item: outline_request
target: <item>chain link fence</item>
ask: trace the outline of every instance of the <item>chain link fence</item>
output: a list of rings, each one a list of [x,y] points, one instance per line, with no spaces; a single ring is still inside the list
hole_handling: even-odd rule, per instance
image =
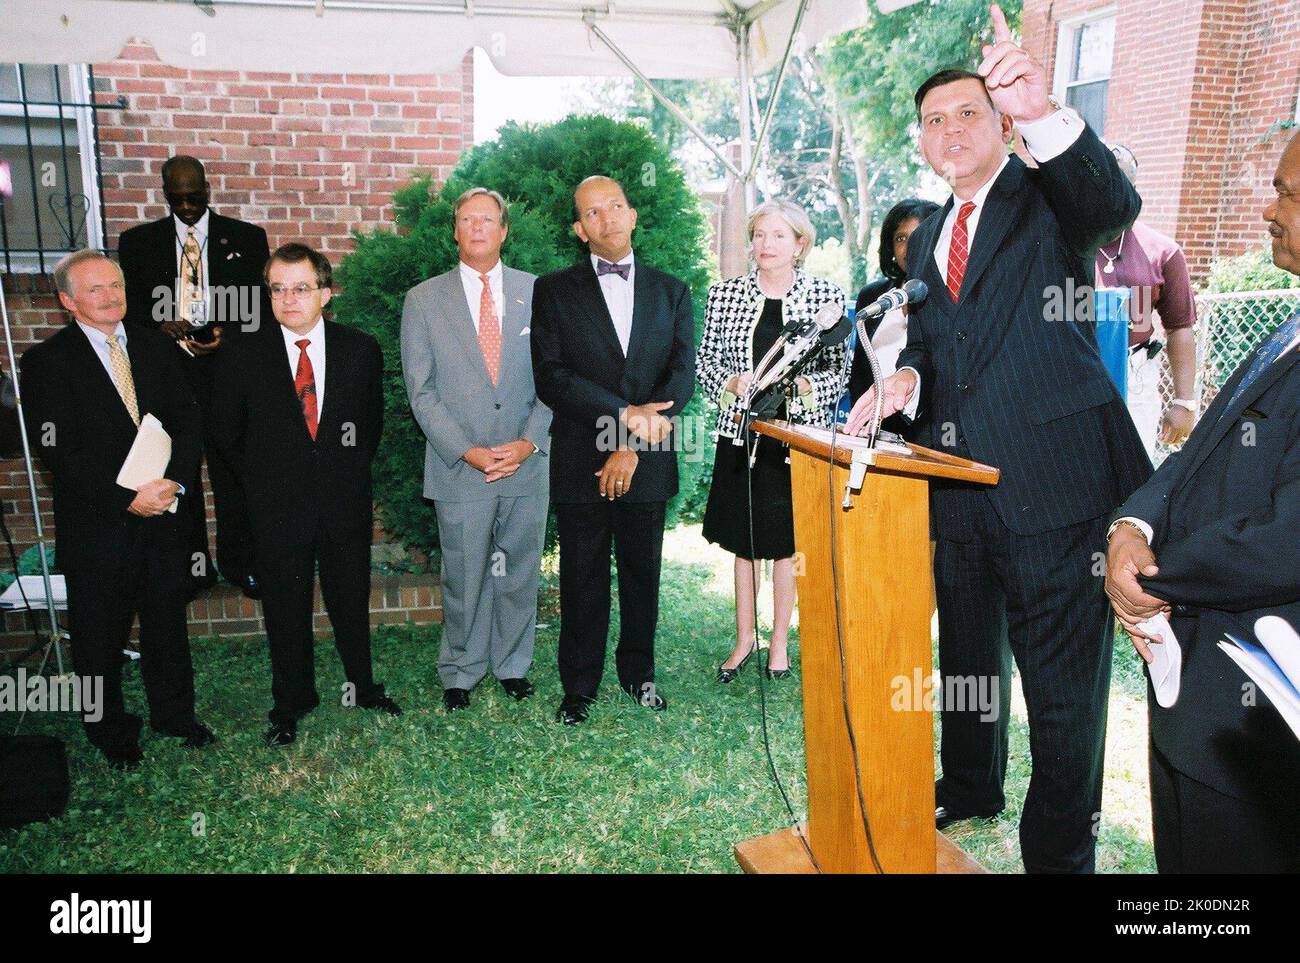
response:
[[[1294,312],[1300,309],[1300,289],[1250,291],[1199,295],[1196,300],[1197,308],[1196,342],[1197,354],[1196,395],[1199,400],[1198,419],[1213,401],[1219,390],[1243,359],[1266,337]],[[1167,352],[1161,352],[1163,359],[1160,387],[1162,399],[1165,404],[1175,396]],[[1162,443],[1157,448],[1157,464],[1175,449]]]

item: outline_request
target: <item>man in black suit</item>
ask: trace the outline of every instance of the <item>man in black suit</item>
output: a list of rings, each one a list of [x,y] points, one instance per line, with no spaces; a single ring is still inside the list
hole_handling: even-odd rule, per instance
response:
[[[1099,818],[1113,629],[1098,563],[1110,513],[1150,475],[1151,463],[1098,354],[1090,304],[1091,262],[1097,245],[1117,234],[1137,216],[1141,202],[1108,150],[1074,112],[1049,102],[1047,75],[1012,39],[999,7],[992,7],[997,43],[987,46],[978,74],[945,70],[927,80],[915,94],[922,154],[953,187],[954,197],[908,240],[908,273],[927,282],[930,298],[909,315],[909,338],[895,374],[883,382],[883,415],[914,407],[919,383],[929,385],[930,438],[937,447],[1000,467],[1001,484],[991,489],[957,483],[934,486],[932,501],[940,667],[943,677],[999,686],[998,713],[984,706],[944,705],[942,713],[942,776],[935,788],[939,827],[969,816],[991,816],[1003,810],[1011,675],[1008,644],[1019,668],[1028,712],[1033,773],[1020,826],[1021,853],[1028,871],[1087,872],[1094,868],[1095,830]],[[1014,126],[1039,165],[1032,170],[1006,150]],[[854,406],[848,428],[859,430],[875,400],[873,388]],[[1084,311],[1057,303],[1085,291]]]
[[[73,660],[79,676],[103,679],[102,717],[85,723],[88,738],[115,768],[135,768],[143,757],[137,741],[142,719],[125,710],[121,680],[122,655],[135,617],[139,612],[141,668],[153,730],[182,739],[185,746],[197,749],[213,741],[212,733],[195,718],[193,675],[187,628],[188,572],[183,526],[174,504],[194,496],[201,446],[199,413],[185,381],[175,347],[153,329],[123,322],[126,304],[121,270],[100,251],[84,250],[64,257],[54,271],[60,301],[75,321],[23,355],[21,379],[22,408],[38,454],[52,475],[57,563],[65,574]],[[164,477],[142,485],[136,492],[115,483],[145,414],[154,416],[171,438],[171,456]]]
[[[327,258],[303,244],[279,247],[267,264],[265,277],[278,324],[229,342],[218,361],[213,392],[214,431],[219,448],[232,464],[245,491],[254,535],[254,562],[262,582],[262,606],[271,656],[273,704],[267,738],[275,746],[295,741],[298,720],[319,704],[314,675],[312,619],[314,577],[318,563],[321,591],[348,682],[343,704],[400,714],[401,710],[372,677],[369,613],[370,563],[373,517],[371,467],[383,429],[382,356],[378,343],[366,334],[324,319],[331,296],[332,270]]]
[[[251,566],[251,546],[246,507],[233,472],[216,451],[212,432],[211,395],[213,362],[222,344],[244,332],[255,330],[271,318],[270,304],[262,284],[262,272],[270,252],[264,229],[217,213],[209,209],[209,190],[201,162],[180,154],[165,161],[162,170],[163,191],[172,214],[166,218],[129,229],[119,238],[119,259],[127,284],[128,316],[140,323],[155,322],[164,333],[182,345],[184,369],[203,414],[206,453],[215,506],[217,559],[222,576],[253,598],[259,597]],[[210,559],[202,489],[197,486],[187,506],[194,586],[198,590],[216,581]]]
[[[596,694],[604,666],[610,611],[610,552],[612,543],[618,572],[621,614],[616,662],[620,686],[643,705],[661,711],[668,703],[655,687],[654,646],[666,501],[678,491],[677,467],[669,419],[683,410],[694,388],[694,324],[689,290],[683,282],[634,259],[631,240],[637,216],[619,182],[597,175],[584,180],[575,191],[575,233],[590,248],[590,259],[538,279],[534,289],[531,337],[537,397],[553,410],[550,482],[560,548],[561,620],[558,660],[564,695],[556,719],[569,726],[584,721]]]
[[[1166,708],[1149,692],[1150,771],[1155,855],[1160,872],[1191,873],[1300,872],[1300,745],[1277,711],[1217,645],[1228,633],[1253,642],[1256,619],[1273,614],[1300,628],[1300,314],[1296,312],[1260,343],[1225,383],[1184,446],[1121,507],[1109,535],[1107,594],[1144,661],[1152,663],[1154,649],[1170,641],[1145,621],[1163,611],[1182,654],[1181,684],[1175,702]],[[1300,275],[1300,138],[1293,138],[1282,155],[1273,183],[1279,196],[1265,210],[1275,265]]]

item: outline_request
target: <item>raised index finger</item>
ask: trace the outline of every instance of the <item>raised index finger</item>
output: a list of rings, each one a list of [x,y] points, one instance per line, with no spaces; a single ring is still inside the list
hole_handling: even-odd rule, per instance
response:
[[[990,11],[994,27],[995,44],[1006,41],[1011,41],[1012,37],[1010,29],[1003,12],[998,4],[995,3],[991,5]]]

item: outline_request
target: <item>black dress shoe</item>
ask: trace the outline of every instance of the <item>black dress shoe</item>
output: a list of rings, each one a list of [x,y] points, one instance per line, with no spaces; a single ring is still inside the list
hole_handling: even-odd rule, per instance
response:
[[[727,684],[733,681],[737,678],[754,653],[755,649],[751,649],[741,661],[735,666],[731,668],[727,668],[724,664],[719,666],[716,677],[717,682],[723,684]]]
[[[252,600],[260,600],[262,597],[262,588],[260,583],[255,576],[250,574],[238,580],[236,583],[244,596]]]
[[[791,669],[787,667],[784,669],[765,669],[767,679],[774,681],[778,681],[786,678],[791,675]]]
[[[468,708],[470,704],[469,694],[468,690],[457,688],[448,688],[444,690],[443,699],[444,706],[449,713]]]
[[[101,750],[110,767],[116,770],[123,771],[133,770],[139,767],[143,759],[142,749],[138,745],[127,748],[105,748]]]
[[[658,711],[666,710],[668,704],[666,699],[659,693],[653,681],[648,681],[623,687],[624,691],[640,705]]]
[[[266,733],[266,740],[269,746],[286,746],[291,744],[296,740],[297,728],[295,721],[286,723],[271,723]]]
[[[556,713],[556,721],[567,726],[573,726],[585,721],[588,717],[589,708],[595,700],[591,697],[565,695]]]
[[[955,823],[973,818],[991,818],[1000,814],[1001,810],[993,812],[970,812],[950,811],[946,806],[938,805],[935,810],[936,829],[941,830]]]
[[[362,702],[358,702],[358,708],[382,711],[393,716],[400,716],[404,710],[388,696],[382,694],[371,699]]]
[[[533,695],[535,691],[534,687],[526,678],[500,679],[499,681],[505,692],[519,702]]]
[[[197,749],[206,747],[215,741],[215,735],[203,724],[196,720],[189,725],[175,729],[165,730],[157,730],[160,734],[180,738],[182,747],[188,749]]]

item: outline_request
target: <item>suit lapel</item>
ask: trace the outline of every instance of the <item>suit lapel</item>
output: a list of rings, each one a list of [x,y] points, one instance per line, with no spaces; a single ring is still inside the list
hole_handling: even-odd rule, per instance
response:
[[[72,351],[76,362],[87,372],[86,385],[104,409],[113,412],[113,416],[121,422],[124,429],[134,432],[136,427],[110,375],[103,365],[88,337],[75,322],[70,322],[73,328]],[[145,412],[140,392],[140,382],[135,374],[133,365],[132,379],[137,391],[137,406],[142,416]],[[128,359],[131,355],[130,337],[128,333]]]
[[[633,314],[625,363],[625,367],[634,366],[636,358],[648,335],[648,331],[653,313],[651,309],[651,300],[656,292],[648,271],[639,265],[634,270],[633,282],[634,286]]]
[[[339,333],[339,326],[329,321],[323,321],[325,336],[325,377],[329,382],[330,390],[323,398],[331,404],[319,406],[317,414],[318,421],[317,440],[325,437],[326,422],[329,418],[330,429],[341,431],[341,418],[335,418],[334,413],[344,407],[339,398],[344,395],[349,384],[351,373],[347,360],[345,347]],[[306,425],[305,417],[301,419],[305,429]]]
[[[280,396],[281,402],[292,417],[292,423],[297,425],[303,439],[309,444],[313,444],[302,410],[302,406],[296,392],[293,370],[285,348],[282,327],[277,321],[273,329],[266,329],[262,350],[264,374],[269,384],[277,386],[274,390]],[[330,338],[326,336],[326,367],[330,366],[329,344]],[[318,437],[322,412],[318,408]]]
[[[580,296],[591,316],[597,331],[614,358],[618,359],[620,366],[626,366],[626,360],[615,327],[594,269],[589,257],[578,266],[578,285]],[[635,306],[634,308],[634,330],[635,326]]]
[[[498,383],[507,381],[507,372],[512,377],[531,364],[531,340],[522,333],[530,323],[530,313],[524,284],[516,273],[503,265],[502,280],[503,293],[502,322],[501,376]]]
[[[921,268],[916,276],[927,284],[929,292],[926,305],[934,305],[947,316],[951,316],[955,307],[948,294],[945,279],[941,274],[935,260],[935,250],[942,232],[944,223],[953,205],[951,196],[946,206],[936,215],[937,225],[932,237],[928,238],[924,248],[924,257]]]
[[[1023,162],[1013,156],[986,196],[980,215],[972,247],[959,294],[959,304],[966,299],[1001,247],[1003,241],[1015,220],[1019,207],[1016,201],[1016,195],[1022,185],[1024,170]]]
[[[1259,376],[1253,384],[1230,407],[1227,403],[1245,375],[1249,362],[1243,363],[1235,374],[1223,387],[1205,414],[1203,420],[1212,420],[1205,439],[1191,455],[1183,479],[1190,478],[1218,445],[1227,433],[1235,427],[1239,414],[1256,401],[1300,360],[1300,349],[1293,349],[1285,356],[1277,360]],[[1220,398],[1224,399],[1223,407],[1216,404]],[[1255,351],[1248,357],[1253,360]]]

